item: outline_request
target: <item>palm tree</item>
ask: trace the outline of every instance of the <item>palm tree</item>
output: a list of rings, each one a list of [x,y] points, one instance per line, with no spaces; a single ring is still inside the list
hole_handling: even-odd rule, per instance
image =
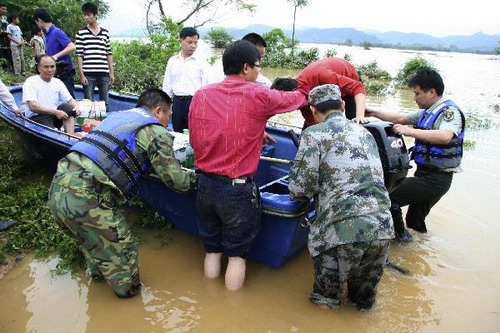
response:
[[[293,30],[292,28],[292,49],[291,54],[293,58],[294,53],[295,41],[294,43],[295,29],[296,16],[297,8],[299,7],[303,7],[308,5],[309,4],[309,0],[286,0],[294,5]]]

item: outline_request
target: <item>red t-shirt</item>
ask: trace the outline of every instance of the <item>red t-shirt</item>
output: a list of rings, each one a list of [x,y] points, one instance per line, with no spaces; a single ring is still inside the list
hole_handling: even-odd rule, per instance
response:
[[[237,75],[228,75],[223,82],[208,85],[203,87],[196,92],[191,102],[189,114],[189,123],[190,143],[194,151],[196,166],[203,171],[233,178],[254,175],[257,170],[266,122],[272,115],[296,110],[307,103],[306,98],[309,88],[300,88],[294,91],[286,92],[268,89],[265,85],[247,81]]]
[[[344,97],[348,95],[355,96],[360,93],[366,94],[366,91],[354,66],[347,61],[339,58],[329,57],[311,63],[301,71],[296,79],[300,85],[307,85],[311,87],[311,89],[317,86],[325,84],[335,84],[339,86],[341,92],[341,96]],[[308,105],[307,105],[300,109],[308,127],[316,123]]]

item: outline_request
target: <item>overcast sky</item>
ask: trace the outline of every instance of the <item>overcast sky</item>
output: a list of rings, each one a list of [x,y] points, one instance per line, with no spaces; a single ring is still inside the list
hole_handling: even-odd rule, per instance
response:
[[[297,10],[297,28],[313,27],[320,28],[334,28],[351,27],[360,30],[392,31],[424,33],[439,37],[451,35],[468,35],[481,31],[487,34],[500,34],[500,0],[479,0],[471,1],[449,0],[412,1],[404,0],[381,0],[377,1],[369,0],[346,1],[324,0],[310,0],[309,6]],[[219,22],[211,24],[231,28],[240,28],[252,24],[264,24],[287,29],[291,29],[293,20],[293,7],[287,0],[247,0],[257,5],[256,11],[252,14],[230,10],[219,10]],[[146,10],[143,0],[106,0],[110,5],[110,11],[107,18],[101,22],[113,33],[128,29],[144,27]],[[188,10],[181,8],[182,0],[163,0],[165,10],[177,20]]]

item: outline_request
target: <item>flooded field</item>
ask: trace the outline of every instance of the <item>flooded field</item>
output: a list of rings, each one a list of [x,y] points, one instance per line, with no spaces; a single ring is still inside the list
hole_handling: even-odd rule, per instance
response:
[[[140,296],[126,300],[117,299],[105,283],[93,282],[83,272],[53,277],[50,271],[56,265],[58,257],[40,261],[28,255],[0,281],[0,333],[35,332],[46,333],[65,332],[274,332],[500,332],[500,231],[499,227],[500,177],[498,170],[500,163],[500,128],[494,126],[489,129],[467,132],[467,139],[475,141],[475,149],[466,152],[463,162],[463,173],[456,174],[450,191],[431,212],[427,221],[429,233],[425,235],[414,233],[415,241],[407,246],[392,244],[390,252],[391,261],[410,271],[408,276],[387,268],[380,285],[377,302],[371,312],[359,312],[344,300],[341,310],[327,311],[316,308],[307,301],[313,282],[312,262],[306,250],[279,271],[251,261],[248,265],[246,285],[242,291],[227,292],[222,279],[210,280],[203,278],[202,265],[204,252],[201,240],[176,230],[168,232],[170,243],[161,246],[166,234],[139,229],[141,276],[143,288]],[[500,62],[486,56],[453,54],[451,58],[440,55],[430,55],[441,69],[452,98],[468,112],[479,114],[495,124],[500,120],[489,105],[499,104]],[[414,107],[412,95],[391,97],[380,105],[384,108],[405,109]],[[401,57],[402,51],[385,50],[379,64],[386,68],[382,60]],[[485,79],[469,84],[465,81],[476,75]],[[352,60],[364,59],[361,50]],[[403,59],[392,63],[396,67]]]

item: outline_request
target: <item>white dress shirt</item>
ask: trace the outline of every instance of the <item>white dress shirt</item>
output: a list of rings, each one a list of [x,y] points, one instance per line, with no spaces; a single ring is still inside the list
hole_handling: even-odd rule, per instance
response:
[[[177,55],[173,56],[169,59],[166,67],[162,89],[172,98],[174,96],[193,96],[196,91],[201,87],[207,84],[208,68],[208,62],[195,54],[194,54],[187,58],[182,57],[181,52]]]
[[[19,108],[15,102],[15,100],[13,96],[10,92],[7,86],[0,80],[0,101],[9,109],[14,112],[15,111],[19,109]]]

